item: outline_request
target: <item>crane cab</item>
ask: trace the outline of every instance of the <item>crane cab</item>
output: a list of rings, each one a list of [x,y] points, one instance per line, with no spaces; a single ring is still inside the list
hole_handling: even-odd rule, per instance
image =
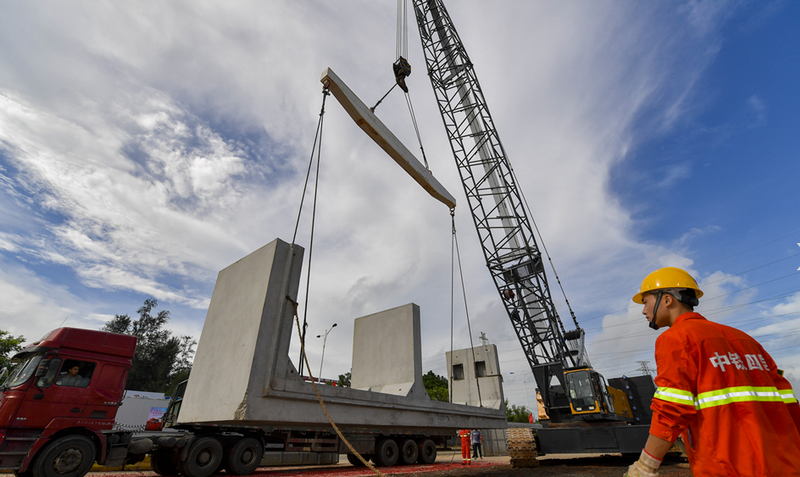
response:
[[[585,420],[614,420],[633,421],[632,411],[625,393],[607,385],[602,375],[590,367],[581,367],[564,371],[564,375],[571,412],[575,418]]]

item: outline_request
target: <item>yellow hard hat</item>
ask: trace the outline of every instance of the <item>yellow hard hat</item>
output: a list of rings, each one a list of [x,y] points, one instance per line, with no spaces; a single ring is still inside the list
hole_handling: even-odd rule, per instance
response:
[[[632,300],[637,303],[643,304],[643,294],[656,290],[672,288],[693,289],[697,298],[703,297],[703,293],[699,288],[696,281],[685,271],[679,268],[671,267],[664,267],[649,274],[643,281],[640,288],[640,292],[633,296]]]

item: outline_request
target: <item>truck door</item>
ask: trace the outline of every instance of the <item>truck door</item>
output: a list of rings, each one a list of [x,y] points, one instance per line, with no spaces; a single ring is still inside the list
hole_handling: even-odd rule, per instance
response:
[[[86,408],[84,412],[84,416],[93,419],[114,419],[120,402],[127,377],[127,370],[126,366],[110,363],[101,363],[99,371],[94,372],[97,376],[91,388]]]
[[[83,417],[89,395],[91,380],[96,366],[94,362],[82,360],[54,358],[50,362],[50,367],[46,375],[38,378],[28,390],[18,413],[16,424],[36,428],[45,428],[52,418],[79,418]]]

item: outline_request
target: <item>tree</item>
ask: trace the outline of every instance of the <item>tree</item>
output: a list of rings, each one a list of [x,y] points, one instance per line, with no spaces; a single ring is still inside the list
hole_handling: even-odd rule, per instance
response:
[[[449,402],[449,391],[447,378],[437,375],[430,369],[423,377],[423,385],[431,399],[444,402]]]
[[[10,356],[22,349],[22,344],[27,340],[21,335],[16,337],[12,336],[10,332],[0,330],[0,374],[2,374],[5,367],[8,371],[12,366],[11,360]]]
[[[154,317],[151,313],[157,305],[156,298],[145,299],[143,306],[138,309],[139,318],[134,321],[127,315],[117,315],[101,329],[111,332],[137,336],[137,345],[126,387],[134,390],[150,392],[172,392],[177,384],[188,377],[192,362],[193,348],[197,343],[189,336],[173,337],[172,332],[163,328],[169,320],[170,311],[164,310],[160,311]]]
[[[351,372],[348,372],[344,374],[340,374],[338,377],[338,386],[343,387],[347,387],[347,388],[351,387]]]
[[[529,417],[531,413],[526,406],[509,405],[508,399],[506,399],[505,404],[508,422],[516,422],[529,423]]]

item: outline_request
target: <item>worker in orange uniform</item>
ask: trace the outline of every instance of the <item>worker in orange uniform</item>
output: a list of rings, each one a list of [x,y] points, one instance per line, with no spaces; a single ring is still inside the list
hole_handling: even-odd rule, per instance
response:
[[[683,269],[668,267],[657,270],[646,277],[632,301],[644,305],[643,313],[654,329],[669,327],[656,339],[655,354],[658,374],[654,381],[658,387],[651,405],[653,413],[648,439],[638,461],[630,466],[626,475],[630,477],[655,476],[663,458],[680,434],[683,438],[693,475],[706,477],[721,476],[800,476],[800,407],[789,382],[779,374],[776,364],[758,342],[740,330],[708,321],[693,310],[703,295],[695,280]]]
[[[471,431],[468,429],[459,430],[458,435],[461,439],[462,465],[471,465]]]

